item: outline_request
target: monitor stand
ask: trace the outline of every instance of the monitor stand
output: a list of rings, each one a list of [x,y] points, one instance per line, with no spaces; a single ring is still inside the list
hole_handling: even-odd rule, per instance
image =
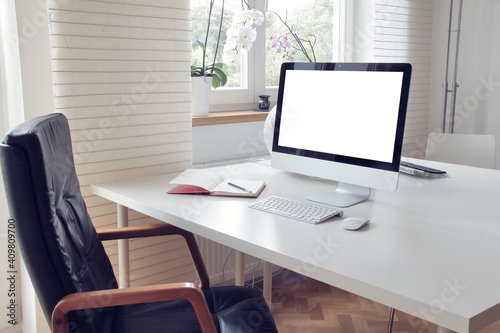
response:
[[[337,190],[333,191],[316,195],[312,195],[305,198],[308,200],[338,207],[348,207],[364,201],[368,199],[370,195],[370,188],[346,183],[339,183]]]

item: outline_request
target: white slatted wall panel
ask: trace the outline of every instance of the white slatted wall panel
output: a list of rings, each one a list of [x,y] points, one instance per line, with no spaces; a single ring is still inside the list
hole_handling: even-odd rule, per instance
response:
[[[375,61],[382,62],[410,62],[413,67],[411,87],[405,131],[403,155],[413,157],[424,158],[428,131],[429,88],[430,74],[431,41],[432,23],[432,0],[375,0]]]
[[[166,0],[73,0],[69,1],[49,0],[50,36],[53,62],[55,102],[56,112],[64,113],[70,122],[77,172],[90,214],[97,228],[116,226],[116,205],[90,194],[90,184],[140,176],[159,174],[183,170],[191,166],[190,57],[190,1]],[[162,236],[145,240],[131,240],[131,285],[143,285],[178,280],[194,280],[194,273],[181,239],[168,240]],[[132,225],[152,224],[156,221],[132,211],[128,213]],[[117,243],[106,243],[106,249],[117,273]]]

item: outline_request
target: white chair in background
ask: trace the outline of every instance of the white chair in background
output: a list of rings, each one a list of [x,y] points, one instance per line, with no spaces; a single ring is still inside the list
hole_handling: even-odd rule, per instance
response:
[[[495,138],[491,135],[461,134],[455,134],[437,133],[433,132],[429,134],[428,139],[425,158],[428,160],[465,165],[479,167],[495,169],[496,165]]]

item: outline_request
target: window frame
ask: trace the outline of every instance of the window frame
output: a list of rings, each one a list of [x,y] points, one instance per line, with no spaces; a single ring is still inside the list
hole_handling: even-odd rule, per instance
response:
[[[242,64],[242,80],[246,80],[242,88],[223,88],[212,89],[210,108],[210,112],[225,111],[247,110],[255,108],[259,99],[258,94],[270,94],[271,105],[275,105],[277,99],[278,87],[265,87],[265,60],[266,43],[267,39],[265,35],[266,27],[264,23],[256,27],[257,33],[257,38],[249,52],[244,57]],[[346,58],[350,58],[347,54],[348,50],[341,45],[347,45],[346,42],[350,30],[349,25],[353,23],[349,18],[352,14],[352,7],[347,0],[332,0],[334,8],[334,16],[331,18],[339,23],[334,25],[333,37],[335,40],[333,54],[338,61],[347,61]],[[252,7],[266,14],[269,0],[249,0],[248,3]]]

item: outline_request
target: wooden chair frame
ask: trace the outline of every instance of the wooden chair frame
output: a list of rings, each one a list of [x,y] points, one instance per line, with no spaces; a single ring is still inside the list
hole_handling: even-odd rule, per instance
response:
[[[57,304],[52,313],[52,333],[68,333],[68,315],[69,311],[125,305],[183,299],[189,301],[193,307],[203,332],[208,333],[213,333],[217,332],[201,288],[209,287],[209,278],[193,234],[169,224],[162,223],[153,225],[100,230],[97,232],[101,241],[171,235],[180,235],[185,239],[200,280],[200,284],[188,283],[176,283],[148,286],[103,290],[70,294],[62,298]]]

